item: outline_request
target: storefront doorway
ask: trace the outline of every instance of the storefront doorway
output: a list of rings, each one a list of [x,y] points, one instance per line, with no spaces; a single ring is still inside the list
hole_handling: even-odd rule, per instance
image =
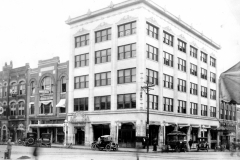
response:
[[[133,148],[135,147],[136,137],[135,135],[136,133],[134,126],[132,123],[128,123],[126,124],[122,124],[121,129],[119,129],[119,136],[118,138],[119,146],[125,148]]]
[[[166,126],[166,130],[165,135],[166,139],[165,140],[165,144],[167,144],[168,138],[168,136],[167,135],[173,131],[174,131],[175,125],[168,125],[170,126]]]
[[[159,125],[150,125],[149,128],[149,138],[150,142],[149,140],[149,145],[153,145],[153,139],[156,138],[157,138],[157,143],[158,141],[158,137],[159,129]]]
[[[85,135],[84,128],[80,127],[75,127],[75,145],[84,145],[85,141]]]
[[[99,124],[97,125],[93,125],[94,138],[93,136],[94,141],[97,141],[98,137],[102,136],[103,135],[110,135],[110,131],[109,124],[103,125],[104,124]]]

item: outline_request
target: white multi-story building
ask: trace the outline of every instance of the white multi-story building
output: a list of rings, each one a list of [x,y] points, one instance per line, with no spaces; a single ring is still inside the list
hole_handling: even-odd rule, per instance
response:
[[[184,22],[156,4],[149,0],[131,0],[116,4],[111,3],[108,7],[74,18],[70,18],[65,22],[70,25],[71,31],[70,39],[71,47],[69,70],[68,135],[68,143],[88,145],[102,135],[109,134],[119,143],[120,147],[135,147],[136,143],[136,136],[146,136],[147,106],[147,97],[141,87],[146,85],[147,81],[155,84],[154,90],[150,90],[149,103],[150,112],[149,117],[149,130],[150,146],[153,138],[157,137],[159,145],[165,144],[167,134],[175,129],[179,130],[187,134],[187,140],[191,139],[196,143],[196,138],[201,136],[208,137],[209,142],[216,143],[218,138],[217,134],[213,129],[219,126],[218,117],[218,94],[216,77],[217,77],[216,56],[220,46]]]

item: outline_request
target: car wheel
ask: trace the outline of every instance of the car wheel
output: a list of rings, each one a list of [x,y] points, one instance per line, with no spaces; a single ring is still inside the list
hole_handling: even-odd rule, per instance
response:
[[[106,145],[105,149],[106,147],[106,151],[110,151],[111,150],[111,146],[109,144],[107,145]]]
[[[180,152],[180,150],[177,146],[175,149],[176,152]]]
[[[30,145],[34,144],[34,140],[31,136],[28,140],[28,144]]]
[[[92,150],[96,150],[96,144],[92,144],[91,147]]]

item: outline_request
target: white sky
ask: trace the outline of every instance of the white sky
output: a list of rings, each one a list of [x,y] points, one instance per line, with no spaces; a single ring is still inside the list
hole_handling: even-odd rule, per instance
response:
[[[56,56],[60,57],[61,62],[66,62],[69,58],[69,54],[70,50],[69,45],[69,38],[70,28],[65,23],[69,16],[74,17],[86,14],[88,10],[94,11],[101,8],[106,7],[110,4],[111,0],[28,0],[0,0],[0,69],[7,61],[8,65],[12,59],[14,68],[22,66],[29,62],[31,68],[36,68],[39,60],[47,59]],[[240,61],[240,0],[153,0],[154,2],[167,9],[168,11],[176,16],[180,15],[181,19],[192,26],[199,31],[204,33],[207,37],[211,38],[222,47],[217,56],[218,60],[218,64],[219,74],[234,65]],[[112,0],[115,4],[124,0]]]

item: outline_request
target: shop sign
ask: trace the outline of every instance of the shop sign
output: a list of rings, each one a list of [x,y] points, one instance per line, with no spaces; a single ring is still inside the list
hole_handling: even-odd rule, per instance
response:
[[[40,101],[42,101],[53,100],[53,95],[47,95],[49,96],[45,95],[44,96],[40,96]]]
[[[1,115],[4,111],[3,107],[0,107],[0,113]]]

